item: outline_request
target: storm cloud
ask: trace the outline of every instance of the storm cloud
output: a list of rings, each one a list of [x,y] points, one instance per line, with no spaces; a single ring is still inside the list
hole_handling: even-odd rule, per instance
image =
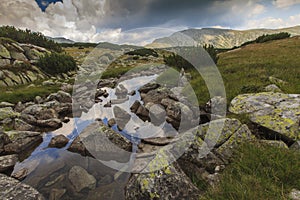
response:
[[[130,43],[143,44],[157,37],[162,37],[168,35],[172,32],[188,28],[215,27],[238,28],[253,28],[265,26],[273,26],[268,28],[273,28],[296,25],[300,14],[295,7],[299,6],[300,0],[247,0],[243,1],[237,0],[191,0],[187,1],[177,0],[64,0],[61,2],[58,0],[49,0],[56,3],[47,5],[46,9],[41,9],[35,0],[0,0],[0,25],[13,25],[20,28],[28,28],[45,34],[53,37],[62,36],[77,41],[86,41],[95,42],[106,41],[118,43],[122,43],[126,42]],[[46,5],[48,0],[38,0]],[[151,29],[148,27],[156,27],[157,29]],[[294,10],[290,10],[292,6]]]

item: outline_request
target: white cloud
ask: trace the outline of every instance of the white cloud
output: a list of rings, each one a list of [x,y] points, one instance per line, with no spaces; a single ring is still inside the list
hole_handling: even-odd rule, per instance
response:
[[[215,2],[213,7],[212,8],[212,12],[215,13],[220,13],[224,12],[225,13],[221,18],[219,24],[231,25],[231,27],[233,23],[238,24],[242,24],[249,20],[249,19],[254,18],[265,12],[266,10],[265,6],[260,3],[260,0],[249,0],[245,1],[235,0],[228,0],[224,1],[217,1]]]
[[[296,4],[300,4],[300,0],[274,0],[273,3],[276,7],[280,8],[284,8],[289,7]]]
[[[296,15],[288,17],[288,19],[277,18],[269,17],[256,20],[251,20],[246,23],[241,29],[258,28],[268,28],[273,29],[289,27],[300,25],[300,14],[298,15]]]

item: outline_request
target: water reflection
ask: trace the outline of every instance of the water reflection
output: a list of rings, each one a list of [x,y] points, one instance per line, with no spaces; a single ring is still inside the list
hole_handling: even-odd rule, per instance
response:
[[[16,165],[13,173],[19,172],[23,170],[27,176],[23,181],[39,190],[47,199],[124,199],[124,188],[130,176],[129,173],[119,172],[104,165],[96,159],[89,157],[84,157],[78,154],[70,152],[67,150],[78,135],[89,125],[97,119],[101,119],[108,126],[108,120],[116,117],[113,109],[117,106],[122,109],[130,115],[130,119],[121,132],[116,124],[111,128],[120,133],[128,139],[132,141],[133,145],[133,151],[136,151],[138,141],[145,136],[158,137],[167,133],[177,132],[171,125],[165,122],[158,126],[155,126],[149,122],[145,122],[129,110],[131,106],[136,100],[141,102],[141,97],[138,91],[139,88],[153,80],[156,79],[157,75],[134,78],[118,83],[122,85],[129,91],[135,91],[134,96],[127,95],[126,101],[105,108],[104,105],[118,98],[116,94],[116,89],[109,88],[105,88],[109,94],[108,98],[101,97],[102,102],[94,105],[87,113],[83,113],[81,117],[72,119],[68,123],[64,124],[62,128],[50,133],[44,134],[42,144],[33,151],[31,156]],[[90,175],[96,179],[96,184],[94,189],[88,189],[83,186],[83,190],[77,191],[69,177],[69,173],[73,166],[80,166]],[[52,148],[47,148],[50,141],[55,135],[64,135],[69,139],[69,143],[62,149]],[[86,184],[88,185],[88,179]]]

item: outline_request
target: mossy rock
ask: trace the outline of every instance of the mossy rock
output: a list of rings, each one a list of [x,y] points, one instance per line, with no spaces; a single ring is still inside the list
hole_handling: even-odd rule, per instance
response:
[[[266,93],[250,94],[246,94],[237,96],[231,103],[229,111],[235,114],[247,114],[250,120],[255,123],[281,135],[289,140],[295,141],[300,139],[300,126],[299,128],[300,120],[300,95],[286,94],[279,93],[265,92]]]
[[[15,118],[19,116],[20,116],[20,114],[16,112],[15,113],[11,107],[6,107],[4,108],[0,108],[0,120],[3,120],[9,118]]]
[[[10,53],[1,43],[0,46],[0,57],[7,59],[10,59],[11,58]]]

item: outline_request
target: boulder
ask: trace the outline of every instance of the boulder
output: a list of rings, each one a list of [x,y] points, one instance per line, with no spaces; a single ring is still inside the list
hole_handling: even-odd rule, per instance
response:
[[[118,98],[125,98],[128,92],[128,90],[123,86],[125,85],[119,84],[119,87],[116,88],[116,92],[115,93],[117,97],[118,95]]]
[[[129,113],[128,113],[124,110],[121,108],[117,106],[116,105],[113,109],[113,112],[115,116],[115,120],[118,126],[121,130],[125,128],[126,125],[129,121],[131,117]]]
[[[74,187],[76,191],[76,192],[80,192],[84,189],[91,189],[89,190],[95,189],[96,185],[96,179],[86,171],[86,170],[79,166],[75,166],[71,168],[69,172],[68,177],[71,183]]]
[[[17,162],[18,162],[18,155],[14,154],[15,155],[0,156],[0,173],[6,172],[8,170],[12,170]]]
[[[247,114],[251,121],[274,132],[275,135],[283,140],[288,142],[295,141],[300,139],[300,99],[300,95],[296,94],[270,93],[264,92],[266,93],[250,94],[246,94],[240,95],[233,99],[230,106],[229,111],[235,114]]]
[[[12,59],[16,60],[25,61],[27,60],[27,58],[23,53],[15,51],[11,51],[10,54]]]
[[[11,143],[11,141],[8,135],[2,132],[1,131],[0,129],[0,155],[3,154],[4,150],[4,146],[10,143]]]
[[[10,107],[14,107],[14,104],[12,104],[8,102],[1,102],[0,104],[0,108]]]
[[[0,66],[6,66],[10,64],[10,60],[8,59],[0,59]]]
[[[77,153],[83,156],[91,156],[91,155],[86,148],[83,142],[82,142],[80,137],[78,136],[71,144],[69,148],[68,147],[68,151],[72,152]]]
[[[55,188],[51,190],[49,200],[57,200],[61,199],[64,194],[66,193],[66,189],[57,189]]]
[[[63,135],[59,135],[54,137],[53,137],[50,142],[48,146],[48,147],[61,148],[65,147],[68,144],[69,140],[68,138]]]
[[[140,101],[136,100],[130,108],[131,112],[136,113],[136,112],[141,105]]]
[[[16,118],[14,121],[14,129],[18,131],[34,131],[35,127],[24,121],[22,119]]]
[[[10,107],[6,107],[4,108],[0,108],[0,121],[5,119],[8,118],[15,118],[20,116],[20,114],[16,112]]]
[[[66,92],[62,91],[57,91],[59,92],[51,94],[47,97],[46,101],[51,101],[55,100],[61,103],[72,103],[72,98],[70,94]]]
[[[199,199],[200,195],[199,189],[194,186],[190,180],[175,162],[174,164],[157,171],[148,173],[134,174],[131,177],[125,189],[125,193],[126,199],[130,200],[151,199],[187,199],[193,200]],[[152,162],[162,163],[162,160],[156,160]]]
[[[109,119],[108,122],[108,126],[111,127],[115,125],[116,123],[115,119],[113,118],[111,119]]]
[[[58,117],[57,114],[54,109],[51,108],[51,105],[47,104],[36,104],[29,106],[22,111],[21,114],[22,115],[31,115],[37,119],[40,120],[46,120],[56,118]]]
[[[47,80],[49,81],[45,81],[41,84],[44,86],[51,86],[56,84],[51,80]]]
[[[26,57],[30,60],[40,60],[38,59],[44,55],[44,54],[40,52],[36,49],[32,49],[24,48],[25,49],[25,53]]]
[[[0,57],[1,57],[5,59],[11,59],[10,53],[1,43],[0,46]]]
[[[147,93],[151,90],[153,90],[157,89],[160,85],[156,83],[149,83],[145,85],[140,88],[139,91],[141,93]]]
[[[25,150],[28,150],[38,145],[42,142],[42,137],[41,133],[37,132],[21,131],[7,131],[9,132],[5,132],[9,137],[11,141],[12,142],[4,146],[5,151],[8,153],[20,153]]]
[[[287,84],[287,82],[275,77],[271,76],[270,78],[269,76],[269,81],[273,84],[281,86]]]
[[[43,120],[38,120],[36,121],[36,125],[43,128],[46,128],[55,129],[53,130],[61,128],[63,124],[62,125],[62,121],[56,118],[51,118],[53,119]]]
[[[300,200],[300,191],[295,189],[292,189],[292,190],[289,195],[289,198],[292,200]]]
[[[98,159],[109,161],[110,160],[116,160],[120,162],[128,162],[132,148],[132,143],[120,134],[107,127],[101,122],[96,121],[85,128],[80,134],[80,138],[82,142],[92,156]],[[70,148],[72,148],[72,144]]]
[[[282,93],[282,91],[277,85],[273,84],[266,86],[265,89],[266,92],[275,92]]]
[[[1,199],[6,200],[10,199],[19,200],[44,200],[44,197],[35,189],[28,185],[22,183],[14,179],[2,174],[0,174],[0,193]]]

